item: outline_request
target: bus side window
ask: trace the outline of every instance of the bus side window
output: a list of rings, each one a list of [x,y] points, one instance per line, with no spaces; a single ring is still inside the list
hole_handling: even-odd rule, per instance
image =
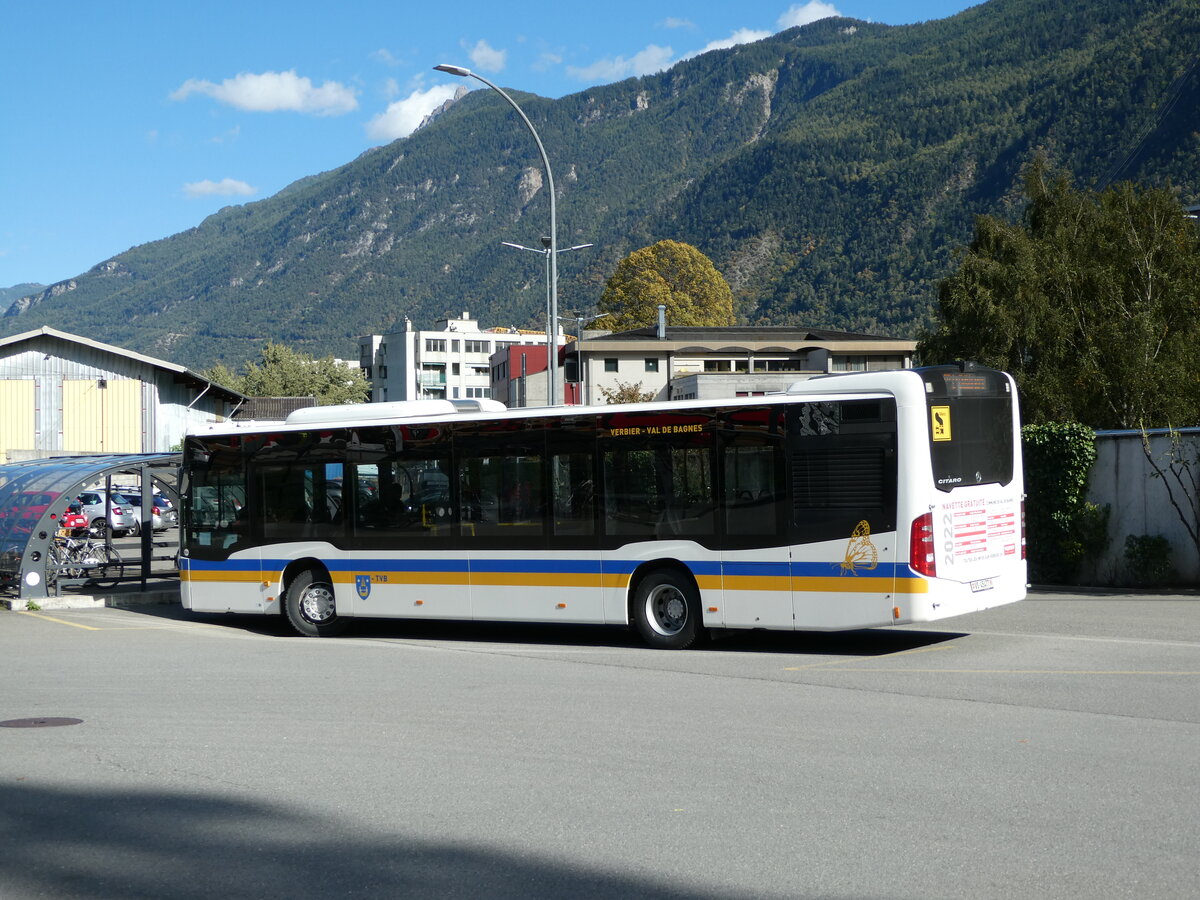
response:
[[[653,449],[606,449],[603,458],[605,534],[621,536],[653,536],[660,516],[665,506],[664,481],[660,476]]]
[[[594,516],[595,500],[591,466],[593,457],[587,453],[561,453],[551,457],[551,487],[553,494],[554,534],[564,536],[568,535],[585,536],[595,534]]]
[[[725,530],[730,537],[745,536],[774,536],[778,533],[779,501],[782,492],[778,479],[780,449],[777,443],[725,446],[723,454],[725,518]]]
[[[715,530],[714,510],[715,506],[714,487],[712,480],[712,458],[711,437],[705,436],[693,446],[672,448],[669,452],[670,478],[670,493],[658,529],[659,537],[684,536],[711,536]]]
[[[546,510],[542,499],[543,457],[520,447],[516,452],[497,447],[495,452],[486,455],[461,458],[458,479],[462,512],[462,531],[472,537],[486,536],[540,542],[544,532]]]
[[[437,458],[393,460],[355,466],[356,504],[354,522],[354,533],[361,536],[418,538],[423,542],[430,538],[447,538],[451,536],[451,526],[454,518],[450,503],[449,480],[444,469],[445,458]]]
[[[257,472],[263,506],[263,535],[266,540],[283,540],[307,538],[331,538],[341,533],[340,517],[337,513],[340,505],[339,485],[330,477],[331,470],[340,476],[341,469],[324,464],[308,465],[297,464],[287,465],[270,464],[259,466]]]

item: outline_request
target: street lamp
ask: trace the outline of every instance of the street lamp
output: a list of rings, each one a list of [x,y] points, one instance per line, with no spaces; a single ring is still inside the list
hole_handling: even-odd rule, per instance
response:
[[[543,245],[542,249],[533,248],[507,241],[501,241],[502,245],[517,249],[541,254],[546,257],[546,276],[547,288],[546,309],[548,328],[552,315],[557,320],[556,312],[557,308],[556,298],[551,298],[550,287],[551,282],[550,263],[552,253],[550,237],[542,236],[541,241]],[[555,332],[548,345],[547,368],[555,367],[557,360],[557,326]],[[594,246],[591,242],[564,248],[559,248],[553,252],[554,254],[584,249]],[[554,405],[552,402],[548,401],[549,405]]]
[[[503,90],[487,78],[464,67],[441,63],[433,68],[438,71],[457,76],[474,78],[500,94],[517,112],[535,140],[545,169],[549,193],[550,213],[550,226],[549,243],[547,247],[549,310],[547,325],[547,346],[548,354],[547,365],[548,405],[557,405],[556,365],[557,359],[557,234],[555,189],[550,164],[543,145],[531,121],[512,98]]]

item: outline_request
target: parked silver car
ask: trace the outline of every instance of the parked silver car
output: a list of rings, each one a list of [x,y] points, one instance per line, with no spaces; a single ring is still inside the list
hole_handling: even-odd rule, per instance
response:
[[[157,494],[153,495],[152,521],[153,531],[162,531],[178,524],[178,513],[171,504],[168,498],[162,495]],[[121,495],[126,498],[136,521],[135,528],[129,533],[138,535],[143,519],[140,493],[127,493]]]
[[[122,535],[135,532],[140,528],[135,510],[124,495],[114,492],[107,497],[103,491],[83,491],[78,496],[83,512],[87,517],[93,530],[100,532],[110,528],[114,535]]]

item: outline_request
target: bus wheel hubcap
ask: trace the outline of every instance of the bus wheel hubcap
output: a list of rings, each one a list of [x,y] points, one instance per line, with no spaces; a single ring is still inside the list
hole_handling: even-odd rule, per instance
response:
[[[335,610],[333,595],[327,590],[323,588],[309,588],[301,599],[300,607],[305,618],[316,623],[323,622],[333,617]]]
[[[685,623],[687,615],[686,602],[676,589],[668,587],[658,588],[651,596],[650,603],[653,619],[661,632],[668,634],[674,634],[681,630]]]

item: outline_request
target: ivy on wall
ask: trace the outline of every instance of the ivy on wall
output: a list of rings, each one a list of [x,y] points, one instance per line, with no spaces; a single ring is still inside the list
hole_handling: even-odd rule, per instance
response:
[[[1025,511],[1029,576],[1033,583],[1068,584],[1074,581],[1084,560],[1103,553],[1109,542],[1108,530],[1109,506],[1100,507],[1086,500],[1090,469],[1096,458],[1094,430],[1078,422],[1027,425],[1022,428],[1022,443],[1027,497]]]

